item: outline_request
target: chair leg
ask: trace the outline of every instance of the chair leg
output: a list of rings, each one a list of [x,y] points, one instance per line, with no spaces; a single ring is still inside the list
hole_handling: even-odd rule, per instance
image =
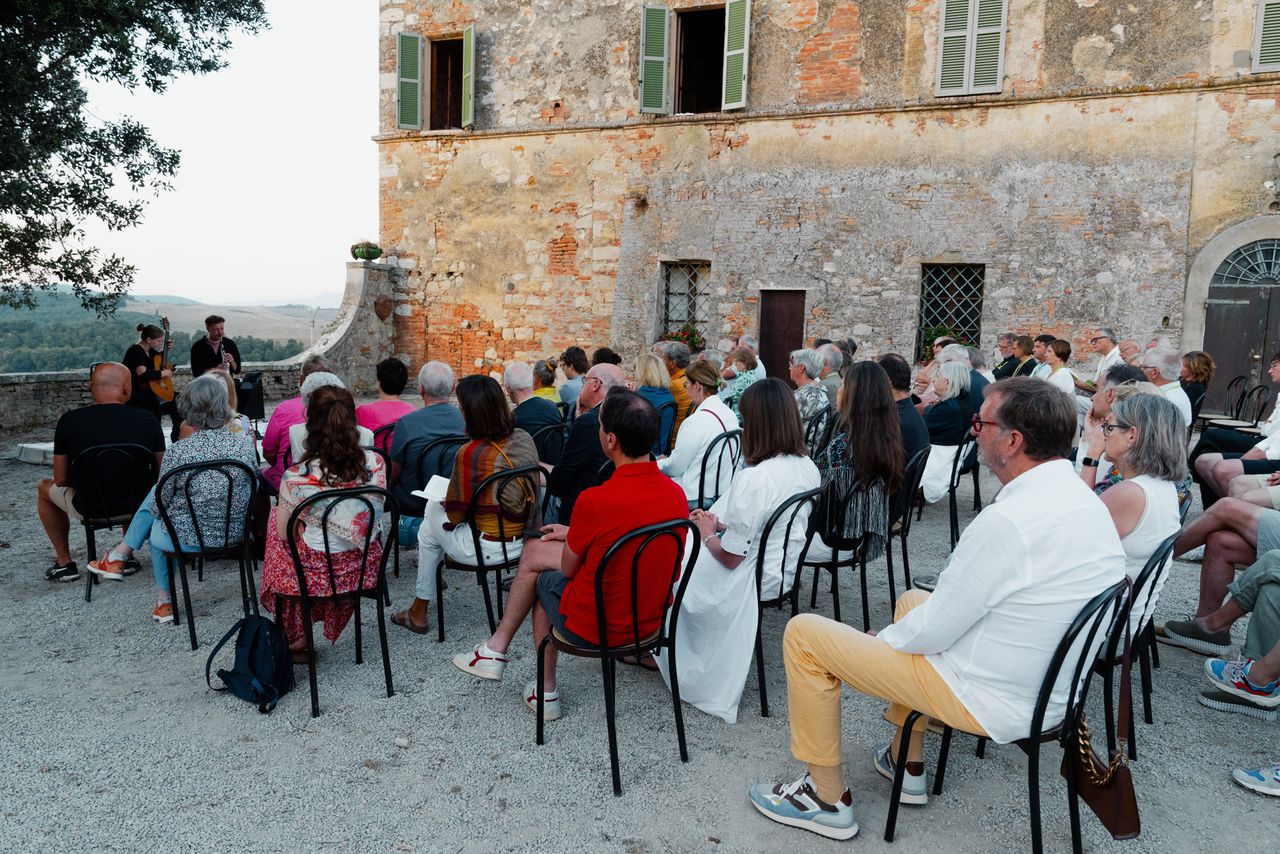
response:
[[[942,794],[944,779],[951,741],[953,736],[953,729],[949,726],[944,725],[933,789],[933,794],[937,796]]]
[[[954,549],[959,537],[958,512],[956,492],[953,488],[949,493],[950,542],[950,551],[954,551]]]
[[[904,590],[911,590],[911,577],[909,565],[909,558],[906,533],[900,536],[902,556],[904,584]]]
[[[495,601],[496,603],[496,612],[497,620],[500,622],[504,614],[502,575],[502,571],[495,569],[492,573],[493,577]]]
[[[544,744],[544,695],[543,688],[545,651],[551,640],[551,635],[549,632],[539,645],[537,651],[535,693],[536,697],[536,744],[540,746]]]
[[[971,472],[974,497],[973,510],[976,512],[982,510],[982,503],[980,490],[979,473],[979,466],[975,465]]]
[[[389,652],[385,613],[384,598],[387,594],[387,587],[385,575],[379,574],[379,585],[382,589],[382,594],[377,599],[377,612],[378,628],[387,693],[388,698],[394,696],[391,668],[389,658]]]
[[[1033,741],[1028,752],[1028,780],[1029,818],[1031,827],[1032,845],[1033,854],[1042,854],[1043,847],[1040,808],[1039,785],[1039,769],[1040,747],[1038,741]]]
[[[361,618],[362,604],[362,597],[358,592],[353,601],[355,608],[353,617],[354,627],[354,636],[356,651],[355,663],[358,665],[363,663],[362,622]]]
[[[829,569],[831,576],[831,592],[833,603],[833,617],[838,622],[842,622],[840,607],[840,598],[838,582],[838,567],[834,560]],[[837,551],[832,553],[838,555]]]
[[[307,645],[308,674],[310,685],[311,709],[311,717],[316,719],[319,715],[318,692],[318,683],[316,671],[316,655],[313,632],[312,614],[310,600],[305,593],[300,597],[303,615],[303,624]]]
[[[187,618],[191,649],[196,650],[198,646],[194,624],[194,615],[191,601],[189,580],[185,562],[179,555],[175,554],[171,558],[177,562],[181,579],[185,609]]]
[[[196,563],[197,573],[197,578],[198,582],[203,583],[204,579],[204,562],[203,558],[198,558]]]
[[[810,606],[811,610],[816,609],[816,603],[819,580],[819,567],[814,565],[811,594],[811,601]]]
[[[619,757],[617,744],[616,721],[616,665],[613,659],[606,655],[601,658],[603,672],[607,727],[609,744],[613,789],[615,796],[621,796],[622,792],[620,777]]]
[[[1144,633],[1138,651],[1140,669],[1141,687],[1143,698],[1144,721],[1149,725],[1154,723],[1151,698],[1152,694],[1152,685],[1151,656],[1154,649],[1154,644],[1148,644]]]
[[[1159,651],[1158,653],[1159,646],[1155,639],[1154,621],[1149,621],[1146,629],[1147,639],[1146,645],[1150,652],[1151,666],[1156,669],[1160,669]]]
[[[763,609],[758,609],[759,615],[755,639],[755,654],[760,700],[761,716],[765,718],[769,717],[769,712],[767,694],[767,688],[765,680],[765,668],[763,659],[762,636],[762,627]]]
[[[980,759],[985,758],[986,745],[988,740],[986,737],[980,737],[975,748],[975,756]]]
[[[857,563],[854,568],[858,573],[860,581],[862,602],[862,611],[864,627],[863,632],[868,632],[870,628],[867,580],[867,569],[865,555]]]
[[[1103,671],[1103,696],[1106,739],[1108,750],[1108,756],[1114,754],[1116,747],[1116,713],[1113,698],[1113,684],[1114,667],[1108,664]],[[1124,698],[1120,697],[1120,702],[1124,702]]]
[[[682,762],[688,762],[688,752],[684,724],[682,702],[680,698],[677,662],[674,641],[668,647],[668,670],[671,682],[671,687],[680,756]]]
[[[496,624],[494,613],[492,598],[485,573],[482,571],[477,573],[477,580],[483,592],[485,602],[488,621],[491,636],[496,630]],[[436,594],[440,596],[439,589]]]
[[[898,754],[895,760],[894,777],[891,790],[888,815],[884,836],[885,842],[892,842],[894,836],[910,742],[911,738],[911,732],[915,724],[922,716],[921,712],[912,709],[902,724]]]
[[[1067,792],[1072,842],[1072,849],[1075,854],[1079,854],[1082,850],[1082,842],[1080,822],[1080,815],[1077,790],[1078,758],[1073,751],[1068,751],[1073,754],[1069,762],[1069,769],[1066,776]]]
[[[444,616],[443,592],[442,588],[443,574],[443,562],[439,562],[435,568],[436,578],[436,586],[437,634],[439,643],[443,643],[445,639]]]
[[[95,560],[99,557],[96,553],[95,532],[91,526],[85,525],[85,531],[87,547],[87,560]],[[90,571],[86,564],[85,573],[85,602],[91,602],[92,589],[94,582],[97,581],[97,577],[94,573]]]
[[[892,551],[892,537],[890,536],[886,541],[885,555],[890,592],[890,602],[891,606],[897,601],[896,583],[894,575]]]

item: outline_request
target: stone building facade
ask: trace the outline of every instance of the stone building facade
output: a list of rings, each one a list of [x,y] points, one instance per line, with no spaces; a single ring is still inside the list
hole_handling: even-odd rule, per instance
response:
[[[382,247],[404,274],[395,285],[395,348],[413,363],[440,357],[463,371],[498,369],[504,360],[542,358],[574,343],[635,353],[689,314],[689,276],[695,278],[693,312],[711,347],[774,322],[795,340],[850,334],[869,352],[914,352],[923,326],[949,319],[989,352],[1002,330],[1049,331],[1072,339],[1083,354],[1085,328],[1102,322],[1136,338],[1161,329],[1187,350],[1202,343],[1211,278],[1229,254],[1249,242],[1279,237],[1280,46],[1259,37],[1264,23],[1280,32],[1280,4],[1272,0],[856,0],[650,0],[657,13],[634,0],[381,0],[380,198]],[[696,14],[720,8],[720,27],[746,4],[744,104],[735,109],[655,115],[642,92],[641,55],[658,57],[647,82],[668,108],[697,103],[697,87],[729,65]],[[404,119],[415,92],[404,36],[420,37],[421,128]],[[466,129],[436,109],[465,94]],[[666,20],[665,47],[646,27],[647,13]],[[461,67],[444,44],[466,35]]]

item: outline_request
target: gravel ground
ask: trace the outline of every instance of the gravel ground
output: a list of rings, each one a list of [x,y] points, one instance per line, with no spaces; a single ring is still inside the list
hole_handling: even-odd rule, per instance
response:
[[[624,796],[612,797],[599,669],[593,661],[568,659],[561,670],[565,718],[548,725],[548,744],[535,747],[533,716],[523,708],[519,692],[535,671],[528,635],[522,635],[503,683],[481,683],[458,672],[448,659],[486,635],[482,598],[474,584],[458,573],[446,593],[447,643],[388,627],[396,696],[385,697],[376,637],[366,634],[366,663],[356,667],[351,630],[319,653],[321,718],[310,719],[305,675],[271,716],[204,686],[205,656],[239,614],[235,566],[214,564],[193,591],[201,649],[190,651],[185,627],[155,626],[149,619],[152,597],[149,569],[122,584],[102,584],[87,605],[80,585],[50,584],[41,576],[51,554],[32,507],[41,468],[4,460],[0,576],[10,606],[0,621],[0,768],[0,851],[170,850],[175,851],[674,851],[893,850],[882,839],[889,785],[872,770],[871,752],[890,736],[878,702],[845,691],[843,756],[862,831],[854,842],[836,843],[776,825],[753,812],[744,791],[751,782],[793,778],[800,768],[787,751],[785,679],[779,651],[784,615],[768,613],[765,630],[772,718],[760,718],[755,677],[749,679],[736,727],[686,708],[690,763],[679,763],[669,694],[656,675],[624,667],[618,692]],[[1086,810],[1084,824],[1087,850],[1187,852],[1221,848],[1243,826],[1274,826],[1275,803],[1233,785],[1230,768],[1280,757],[1275,725],[1206,710],[1194,701],[1205,684],[1199,656],[1165,647],[1155,682],[1155,727],[1138,723],[1139,761],[1133,766],[1143,817],[1143,837],[1120,847]],[[1029,847],[1024,757],[1014,746],[999,747],[976,761],[970,739],[955,740],[943,796],[900,812],[896,851],[1015,852]],[[1045,839],[1050,852],[1070,849],[1058,749],[1050,747],[1042,763]],[[911,551],[917,573],[939,568],[947,552],[946,509],[930,507],[913,532]],[[1193,609],[1199,565],[1179,563],[1162,597],[1161,617],[1180,616]],[[891,613],[883,559],[868,569],[873,624],[884,625]],[[389,581],[398,608],[410,601],[416,557],[405,556],[403,576]],[[841,597],[846,620],[858,621],[858,587],[845,577]],[[81,530],[72,529],[73,550],[82,566],[87,562]],[[962,492],[962,522],[971,518],[967,483]],[[982,490],[989,499],[998,485],[987,475]],[[938,739],[930,737],[926,761],[933,763]],[[822,592],[818,610],[830,614],[830,596]]]

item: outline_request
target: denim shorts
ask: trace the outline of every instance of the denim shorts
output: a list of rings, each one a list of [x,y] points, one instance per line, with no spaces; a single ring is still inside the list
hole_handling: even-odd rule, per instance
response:
[[[538,601],[547,615],[554,629],[567,640],[576,645],[592,648],[598,647],[598,643],[587,640],[567,629],[559,607],[561,598],[568,580],[559,570],[546,570],[539,573],[536,583],[536,592]]]

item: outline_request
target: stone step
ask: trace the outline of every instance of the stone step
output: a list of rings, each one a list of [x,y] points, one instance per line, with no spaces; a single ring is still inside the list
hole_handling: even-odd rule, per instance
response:
[[[26,443],[18,445],[15,456],[19,461],[39,465],[52,465],[53,459],[53,442],[43,443]]]

